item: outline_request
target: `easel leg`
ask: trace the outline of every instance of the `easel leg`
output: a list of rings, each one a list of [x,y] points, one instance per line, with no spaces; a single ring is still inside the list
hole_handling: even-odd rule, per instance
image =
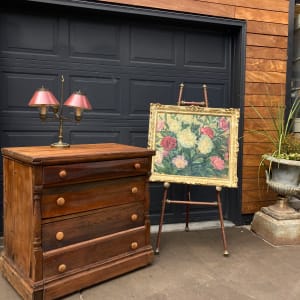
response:
[[[163,223],[164,219],[165,209],[167,198],[168,188],[169,190],[170,184],[167,182],[165,182],[164,185],[164,193],[162,203],[161,214],[160,219],[159,228],[157,236],[156,245],[155,254],[159,254],[160,240],[160,239],[162,228]]]
[[[229,253],[227,249],[227,244],[225,232],[224,223],[223,215],[222,206],[221,200],[220,193],[222,189],[222,187],[216,187],[217,195],[217,199],[219,214],[221,229],[223,243],[224,249],[224,256],[229,256]]]
[[[186,220],[185,231],[188,232],[189,230],[189,225],[190,209],[190,205],[188,204],[186,204]],[[190,189],[190,185],[187,185],[186,188],[186,193],[187,201],[191,201],[191,198],[190,193],[191,195]]]

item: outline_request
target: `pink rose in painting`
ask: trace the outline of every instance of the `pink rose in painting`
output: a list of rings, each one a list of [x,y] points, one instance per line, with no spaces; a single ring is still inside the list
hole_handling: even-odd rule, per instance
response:
[[[164,151],[170,151],[177,147],[177,142],[176,138],[169,136],[165,136],[167,137],[164,137],[161,141],[160,145],[164,148]]]
[[[229,122],[225,117],[221,117],[219,121],[219,127],[225,131],[229,129]]]
[[[156,131],[159,132],[164,129],[165,125],[165,122],[163,120],[159,120],[157,123]]]
[[[169,151],[165,150],[163,150],[163,157],[167,157],[169,155]]]
[[[201,133],[208,136],[209,138],[213,138],[214,136],[214,132],[212,128],[208,127],[203,127],[200,129],[200,133]]]
[[[220,157],[216,156],[212,156],[211,158],[210,156],[211,163],[214,169],[219,170],[223,170],[224,168],[224,159],[223,161]]]

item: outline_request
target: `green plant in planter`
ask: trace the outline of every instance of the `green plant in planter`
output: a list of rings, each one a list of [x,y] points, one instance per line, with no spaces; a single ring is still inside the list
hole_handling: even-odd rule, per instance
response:
[[[268,112],[271,120],[275,129],[275,133],[268,131],[264,129],[260,130],[253,131],[258,134],[262,135],[268,139],[272,143],[273,147],[273,152],[263,156],[262,163],[266,156],[271,156],[278,159],[296,160],[300,160],[300,141],[298,137],[294,134],[292,132],[295,117],[300,109],[300,98],[296,98],[288,112],[286,110],[286,106],[282,105],[278,105],[278,106],[274,112],[274,107],[268,107]],[[266,126],[267,124],[266,119],[254,106],[253,109],[259,117]]]
[[[284,142],[282,143],[282,147],[280,155],[277,156],[280,158],[291,160],[300,160],[300,139],[298,138],[293,134],[288,134],[286,137]]]

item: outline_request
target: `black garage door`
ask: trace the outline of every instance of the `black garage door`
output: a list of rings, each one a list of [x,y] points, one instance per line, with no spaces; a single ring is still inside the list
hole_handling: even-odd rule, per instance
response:
[[[211,107],[239,107],[239,103],[234,103],[232,82],[233,78],[233,52],[235,40],[235,33],[225,26],[212,25],[208,23],[159,17],[81,8],[59,7],[53,5],[31,4],[2,9],[1,16],[0,107],[0,123],[1,147],[32,145],[47,145],[57,140],[57,123],[49,121],[41,123],[36,110],[26,106],[36,88],[43,86],[49,88],[60,99],[60,77],[64,76],[64,101],[72,91],[80,89],[86,93],[94,110],[85,113],[82,122],[78,125],[66,121],[64,127],[64,140],[72,144],[114,142],[147,147],[149,106],[150,102],[158,102],[164,104],[176,104],[180,82],[185,82],[184,98],[195,100],[202,98],[202,84],[207,83],[209,102]],[[154,182],[151,186],[151,222],[157,224],[162,194],[162,185]],[[192,210],[191,220],[204,220],[216,216],[216,210],[197,207]],[[183,220],[183,207],[169,207],[166,222],[178,222]],[[209,188],[194,188],[196,194],[201,196],[205,194],[215,197],[214,190]],[[172,198],[181,198],[183,186],[173,186],[171,190]],[[225,191],[224,200],[230,196]]]

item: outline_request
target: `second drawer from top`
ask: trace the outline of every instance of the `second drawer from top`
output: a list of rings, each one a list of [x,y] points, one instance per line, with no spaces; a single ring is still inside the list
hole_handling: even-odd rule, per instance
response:
[[[119,179],[70,185],[67,185],[63,187],[59,187],[44,189],[42,193],[41,209],[42,217],[43,219],[92,210],[137,201],[145,201],[146,189],[145,176],[138,176],[136,177],[125,178]]]

